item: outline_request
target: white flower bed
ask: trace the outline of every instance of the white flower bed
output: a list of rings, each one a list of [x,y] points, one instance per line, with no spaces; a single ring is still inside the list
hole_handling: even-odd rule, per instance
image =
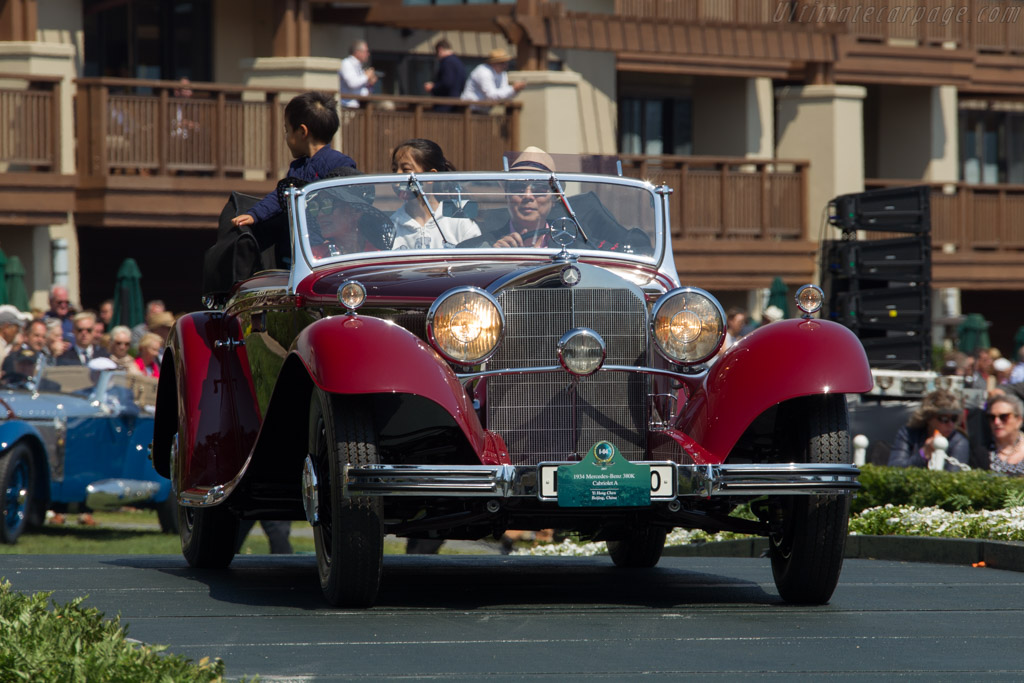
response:
[[[889,505],[864,510],[850,521],[850,534],[926,536],[954,538],[970,538],[994,540],[1024,541],[1024,507],[1014,507],[998,510],[985,510],[977,512],[949,512],[934,507],[920,508]]]
[[[936,507],[918,508],[903,505],[899,506],[890,504],[865,510],[850,519],[850,535],[895,535],[982,539],[1012,541],[1024,541],[1024,506],[974,512],[948,512]],[[532,548],[516,550],[513,555],[563,556],[589,556],[608,553],[605,542],[579,542],[566,538],[561,543],[541,545]],[[695,543],[712,542],[742,538],[741,534],[723,532],[712,534],[698,530],[675,529],[667,535],[666,546],[677,546]]]

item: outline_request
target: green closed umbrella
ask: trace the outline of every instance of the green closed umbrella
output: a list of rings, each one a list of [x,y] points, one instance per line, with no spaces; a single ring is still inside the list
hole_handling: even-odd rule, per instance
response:
[[[4,274],[6,299],[7,303],[12,304],[20,310],[27,312],[30,310],[29,303],[29,298],[24,280],[25,270],[20,259],[17,255],[12,255],[8,263]]]
[[[1024,347],[1024,326],[1020,326],[1017,331],[1014,338],[1014,357],[1010,359],[1012,360],[1016,359],[1021,347]]]
[[[131,328],[144,322],[144,304],[141,286],[141,272],[135,260],[131,258],[125,258],[117,273],[114,297],[114,310],[113,325],[125,325]]]
[[[766,307],[775,306],[782,310],[784,318],[788,318],[790,314],[789,307],[789,299],[788,288],[781,277],[776,276],[772,282],[769,291],[769,297]]]
[[[979,349],[988,349],[991,345],[988,330],[990,324],[981,314],[973,313],[967,315],[957,328],[958,346],[959,350],[965,353],[970,354]]]

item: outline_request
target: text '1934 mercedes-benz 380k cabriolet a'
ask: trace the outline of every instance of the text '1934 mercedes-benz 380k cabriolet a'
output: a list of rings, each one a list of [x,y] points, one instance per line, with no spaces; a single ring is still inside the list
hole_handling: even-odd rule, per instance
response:
[[[276,256],[279,265],[236,283],[224,297],[207,297],[208,310],[183,316],[175,324],[160,376],[153,451],[156,470],[170,477],[179,501],[182,551],[191,567],[222,568],[232,562],[239,519],[306,519],[313,528],[319,581],[332,605],[371,606],[381,586],[383,536],[478,540],[511,529],[555,529],[606,542],[612,562],[622,568],[654,567],[673,527],[725,530],[768,536],[774,580],[784,601],[827,603],[837,583],[843,559],[851,492],[859,486],[851,455],[845,394],[868,391],[873,383],[862,346],[848,328],[816,317],[822,290],[807,284],[796,293],[802,317],[763,325],[722,353],[725,315],[717,299],[678,277],[668,223],[670,188],[618,175],[565,170],[359,175],[322,180],[283,191],[290,233],[290,252]],[[729,514],[746,503],[756,520]]]

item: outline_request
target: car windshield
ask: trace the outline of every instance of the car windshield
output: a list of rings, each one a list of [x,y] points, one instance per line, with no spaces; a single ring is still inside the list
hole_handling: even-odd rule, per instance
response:
[[[514,173],[470,174],[427,173],[415,176],[403,175],[351,177],[312,183],[299,195],[300,247],[310,266],[339,257],[385,251],[413,251],[455,249],[560,249],[563,244],[575,251],[610,252],[651,261],[662,247],[658,240],[657,197],[651,184],[624,178],[566,174],[553,183],[550,176]]]

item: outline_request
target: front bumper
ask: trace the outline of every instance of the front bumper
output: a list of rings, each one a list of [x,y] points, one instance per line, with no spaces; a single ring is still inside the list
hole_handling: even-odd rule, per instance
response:
[[[545,463],[535,466],[449,466],[381,465],[359,468],[347,466],[344,473],[343,497],[386,496],[521,498],[536,498],[543,501],[557,501],[557,496],[541,490],[541,468],[576,464],[575,463]],[[650,496],[653,502],[689,497],[835,494],[852,491],[861,487],[857,480],[859,469],[853,464],[807,464],[803,463],[720,465],[681,465],[665,462],[633,463],[675,469],[670,493],[663,488]]]

